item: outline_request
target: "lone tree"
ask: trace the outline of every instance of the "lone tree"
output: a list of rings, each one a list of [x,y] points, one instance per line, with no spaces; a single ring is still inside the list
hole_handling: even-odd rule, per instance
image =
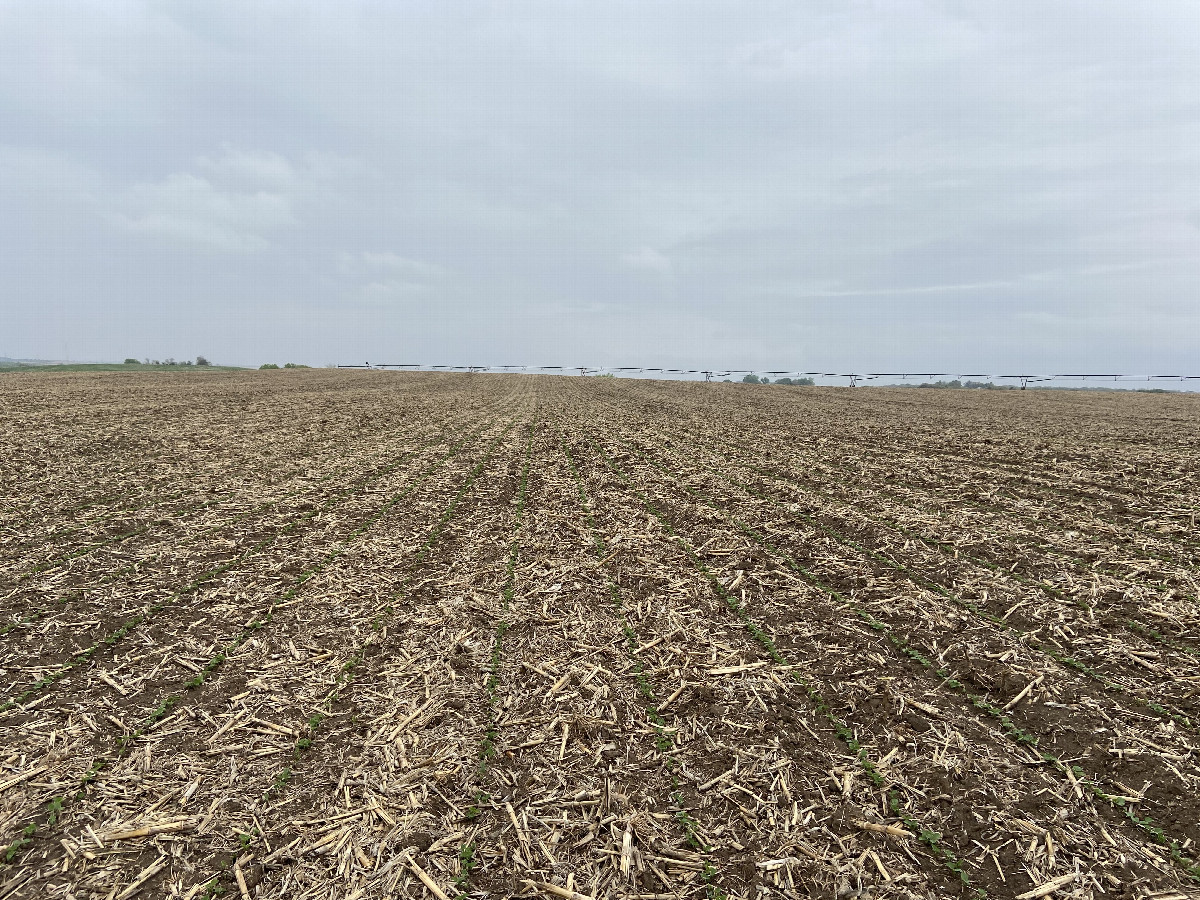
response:
[[[209,366],[211,365],[210,361],[203,356],[197,356],[195,362],[195,366]]]
[[[782,377],[773,382],[777,385],[796,386],[812,386],[816,383],[812,377],[800,377],[798,378]]]
[[[132,358],[127,358],[124,360],[124,364],[131,365],[129,364],[135,365],[139,365],[141,364],[139,360]]]

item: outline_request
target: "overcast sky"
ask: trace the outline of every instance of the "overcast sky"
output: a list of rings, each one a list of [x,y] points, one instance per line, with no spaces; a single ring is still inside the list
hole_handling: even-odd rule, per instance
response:
[[[913,2],[461,3],[45,2],[0,2],[0,356],[89,360],[204,355],[217,362],[395,362],[991,372],[1200,371],[1200,6],[1193,2]]]

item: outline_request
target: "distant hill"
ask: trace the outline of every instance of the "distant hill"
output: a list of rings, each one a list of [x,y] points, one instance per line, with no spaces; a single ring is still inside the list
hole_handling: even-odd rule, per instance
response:
[[[67,364],[69,361],[55,360],[33,359],[22,359],[0,356],[0,366],[8,367],[52,365]]]
[[[48,360],[18,359],[0,357],[0,372],[114,372],[192,372],[237,371],[243,368],[239,367],[208,365],[210,366],[151,364],[129,364],[106,362],[73,362]]]

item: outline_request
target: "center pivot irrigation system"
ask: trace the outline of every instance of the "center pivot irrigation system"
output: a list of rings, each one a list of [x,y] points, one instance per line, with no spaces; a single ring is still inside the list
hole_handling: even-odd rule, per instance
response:
[[[851,388],[863,382],[881,379],[940,378],[989,382],[1000,381],[1018,383],[1023,391],[1029,384],[1070,381],[1087,382],[1139,383],[1161,381],[1193,382],[1200,380],[1199,375],[1067,374],[970,374],[943,372],[839,373],[749,370],[696,370],[650,367],[537,366],[523,365],[472,365],[372,364],[367,362],[363,364],[340,365],[336,368],[379,369],[394,369],[406,371],[440,371],[474,373],[487,372],[539,372],[558,373],[577,372],[579,376],[596,375],[628,375],[640,373],[656,373],[664,375],[703,376],[706,382],[735,375],[847,379]]]

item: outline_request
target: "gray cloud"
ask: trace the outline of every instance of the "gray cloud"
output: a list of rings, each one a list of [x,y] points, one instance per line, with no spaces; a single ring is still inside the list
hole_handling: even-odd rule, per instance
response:
[[[985,6],[914,1],[906,3],[469,4],[147,3],[0,5],[0,354],[101,359],[201,354],[234,363],[405,358],[423,362],[589,364],[782,369],[1200,369],[1196,338],[1200,244],[1200,13],[1189,3],[1015,3]]]

